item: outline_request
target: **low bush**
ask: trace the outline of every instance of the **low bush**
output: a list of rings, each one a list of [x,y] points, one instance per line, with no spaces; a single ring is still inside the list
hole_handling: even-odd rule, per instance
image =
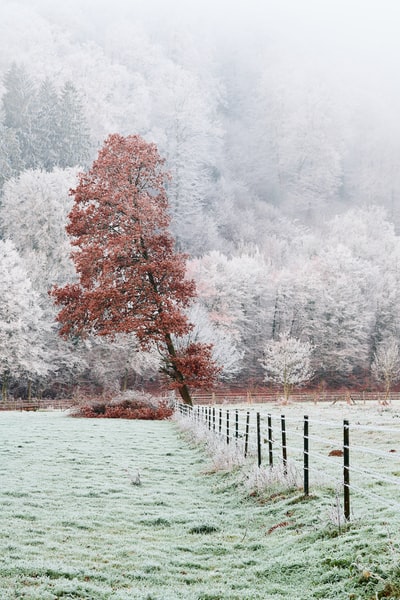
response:
[[[117,402],[113,400],[109,402],[103,402],[94,401],[78,407],[71,413],[73,417],[94,418],[114,418],[152,420],[160,420],[167,419],[172,416],[173,410],[166,401],[160,401],[157,403],[149,403],[145,401],[136,399],[130,400],[124,399]]]

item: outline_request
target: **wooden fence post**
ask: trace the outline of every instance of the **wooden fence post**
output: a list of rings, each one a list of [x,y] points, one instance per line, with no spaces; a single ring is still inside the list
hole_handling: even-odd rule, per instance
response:
[[[258,411],[256,416],[257,418],[257,449],[258,463],[258,467],[262,466],[261,465],[262,460],[261,453],[261,433],[260,418],[260,414]]]
[[[227,445],[229,445],[230,437],[230,431],[229,414],[229,410],[226,410],[226,441]]]

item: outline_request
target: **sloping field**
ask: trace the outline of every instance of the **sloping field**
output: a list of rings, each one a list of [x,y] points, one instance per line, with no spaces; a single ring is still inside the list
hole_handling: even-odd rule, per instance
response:
[[[264,504],[245,497],[244,489],[237,488],[235,474],[207,474],[208,461],[201,449],[189,445],[172,422],[72,419],[59,412],[37,413],[0,413],[0,596],[1,600],[106,599],[278,600],[399,598],[399,549],[397,536],[400,518],[395,510],[388,508],[378,509],[364,522],[358,521],[340,530],[329,521],[333,496],[321,490],[305,502],[297,492],[277,497]],[[133,484],[139,470],[141,485]]]

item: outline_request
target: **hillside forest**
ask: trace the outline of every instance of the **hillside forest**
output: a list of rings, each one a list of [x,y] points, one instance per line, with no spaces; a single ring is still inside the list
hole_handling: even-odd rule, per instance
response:
[[[187,277],[195,279],[198,297],[188,310],[194,328],[190,335],[197,342],[214,344],[214,359],[221,368],[220,381],[226,385],[266,385],[264,362],[272,342],[290,337],[311,348],[309,385],[375,387],[379,382],[373,368],[378,353],[400,342],[400,172],[398,165],[400,138],[396,121],[398,106],[371,85],[356,82],[349,93],[349,80],[326,68],[322,60],[308,61],[272,34],[256,40],[244,36],[235,43],[225,37],[208,36],[174,22],[163,28],[158,21],[122,17],[94,23],[65,9],[62,15],[14,2],[3,2],[0,11],[0,228],[0,376],[5,394],[64,394],[77,385],[98,390],[120,389],[126,385],[141,387],[158,382],[159,357],[155,351],[140,349],[134,334],[121,334],[112,340],[100,337],[64,340],[58,335],[57,311],[49,290],[76,280],[66,225],[73,202],[69,189],[76,187],[78,174],[90,167],[108,134],[137,135],[156,144],[171,176],[167,189],[173,235],[178,250],[187,254]]]

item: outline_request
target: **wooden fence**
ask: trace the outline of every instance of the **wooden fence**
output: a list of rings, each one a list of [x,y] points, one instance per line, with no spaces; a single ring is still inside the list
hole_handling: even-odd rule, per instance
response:
[[[241,404],[246,403],[251,404],[277,402],[282,399],[282,392],[278,390],[242,390],[238,391],[232,390],[217,390],[209,392],[193,392],[193,400],[195,404],[205,405],[222,404]],[[353,391],[349,390],[325,391],[312,390],[310,391],[297,391],[290,395],[290,401],[297,402],[312,402],[316,403],[323,402],[333,403],[344,402],[348,404],[354,404],[370,402],[372,401],[382,403],[385,399],[385,393],[378,391]],[[390,400],[400,400],[400,392],[397,391],[390,394]]]
[[[0,411],[27,411],[50,410],[66,410],[74,406],[74,401],[71,399],[34,399],[30,401],[22,399],[9,399],[5,401],[0,401]]]

